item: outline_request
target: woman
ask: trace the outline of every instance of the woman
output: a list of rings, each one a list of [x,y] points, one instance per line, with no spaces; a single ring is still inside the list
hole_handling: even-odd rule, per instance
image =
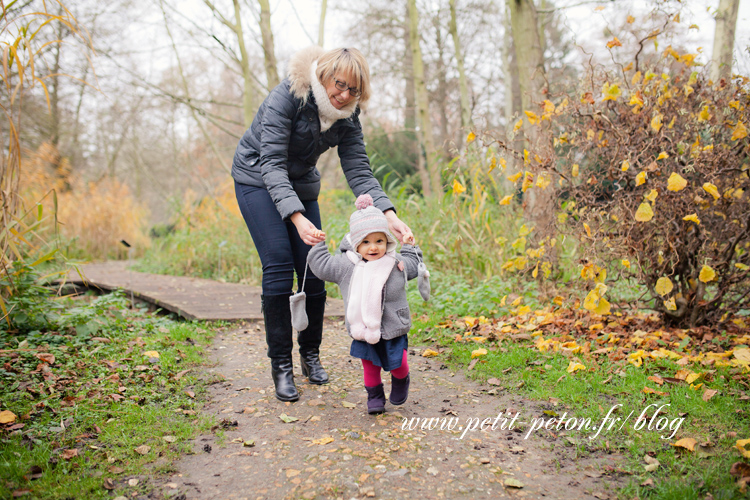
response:
[[[290,304],[295,271],[301,284],[305,271],[307,255],[311,246],[325,240],[317,200],[320,189],[320,175],[315,165],[321,153],[337,145],[342,168],[354,196],[370,193],[376,207],[385,213],[392,233],[402,242],[413,241],[412,232],[398,217],[393,206],[372,174],[358,117],[370,94],[368,64],[357,49],[337,49],[327,52],[319,47],[311,47],[293,55],[289,65],[289,76],[270,93],[258,110],[253,122],[240,141],[233,162],[232,171],[238,203],[259,254],[263,266],[262,303],[271,369],[277,398],[282,401],[295,401],[300,397],[294,382],[292,356],[293,345]],[[312,384],[326,384],[328,376],[319,359],[326,294],[323,282],[309,272],[305,281],[306,307],[309,326],[297,336],[302,371]]]

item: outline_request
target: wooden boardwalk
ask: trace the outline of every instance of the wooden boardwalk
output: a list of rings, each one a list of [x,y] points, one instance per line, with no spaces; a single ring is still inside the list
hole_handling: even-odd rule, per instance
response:
[[[104,263],[88,264],[81,266],[83,278],[75,271],[71,271],[66,282],[109,291],[121,288],[139,299],[175,313],[187,319],[236,321],[263,318],[261,310],[260,287],[214,281],[206,279],[153,274],[131,271],[127,269],[127,261],[112,261]],[[343,317],[344,312],[343,300],[328,298],[325,316]]]

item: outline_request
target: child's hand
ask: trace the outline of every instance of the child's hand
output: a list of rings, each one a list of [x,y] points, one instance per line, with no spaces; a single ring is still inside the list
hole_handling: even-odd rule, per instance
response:
[[[403,261],[399,261],[397,266],[400,271],[404,271],[404,265]]]

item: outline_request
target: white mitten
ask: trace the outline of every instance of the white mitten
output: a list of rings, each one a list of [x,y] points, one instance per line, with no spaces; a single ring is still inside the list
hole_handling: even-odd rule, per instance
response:
[[[289,297],[291,313],[291,319],[293,328],[299,332],[305,330],[308,326],[308,317],[306,313],[306,292],[299,292]]]
[[[430,296],[430,291],[429,272],[423,262],[418,263],[418,289],[423,300],[428,301]]]

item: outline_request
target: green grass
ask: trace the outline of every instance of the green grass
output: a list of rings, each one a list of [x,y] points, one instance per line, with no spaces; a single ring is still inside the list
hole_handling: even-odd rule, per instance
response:
[[[564,431],[555,443],[575,446],[578,456],[618,451],[624,454],[624,462],[615,465],[630,473],[625,477],[626,485],[618,492],[621,499],[705,499],[709,493],[715,498],[749,498],[737,488],[729,471],[732,463],[743,460],[735,446],[736,440],[750,438],[750,414],[747,403],[738,398],[748,391],[748,375],[739,368],[704,366],[687,366],[690,370],[704,374],[703,386],[695,391],[686,383],[658,386],[647,378],[653,374],[671,378],[680,367],[670,360],[648,360],[639,368],[623,361],[614,363],[603,357],[577,356],[588,369],[571,374],[566,371],[572,358],[556,353],[542,353],[529,341],[515,342],[509,339],[481,344],[471,341],[455,342],[455,334],[465,332],[443,328],[440,324],[446,316],[432,311],[456,312],[459,317],[476,310],[461,304],[454,308],[445,304],[432,304],[420,310],[416,299],[412,296],[415,319],[411,335],[412,344],[443,348],[440,358],[454,371],[465,370],[468,377],[484,382],[491,378],[499,379],[500,386],[487,385],[486,389],[522,395],[530,399],[547,403],[548,415],[521,415],[529,419],[554,416],[581,419],[589,418],[596,429],[614,405],[623,405],[611,415],[623,419],[610,430],[603,429],[597,438],[588,439],[596,433],[574,430]],[[673,431],[668,427],[661,431],[646,428],[634,429],[638,415],[651,404],[671,405],[662,409],[654,423],[664,416],[677,431],[671,439],[666,439]],[[698,443],[693,452],[672,446],[677,440],[692,436]],[[466,370],[471,361],[471,353],[481,346],[489,351],[471,370]],[[498,286],[494,282],[489,291],[478,284],[467,300],[496,292]],[[644,458],[647,454],[656,458],[661,464],[654,472],[646,472]],[[708,387],[720,392],[708,401],[702,399],[703,390]],[[669,394],[665,396],[641,392],[647,386]],[[641,486],[648,478],[654,482],[653,486]],[[535,307],[533,298],[526,296],[526,303]],[[653,405],[646,414],[653,416]],[[619,424],[626,422],[620,431]]]
[[[171,471],[173,461],[191,450],[192,437],[211,428],[212,420],[199,412],[208,382],[202,375],[206,347],[211,341],[213,325],[178,322],[167,317],[150,314],[144,309],[127,310],[125,300],[113,306],[111,296],[106,296],[111,306],[106,314],[97,317],[97,324],[77,331],[72,327],[55,332],[33,333],[23,338],[4,332],[0,336],[0,411],[9,410],[18,417],[0,431],[0,498],[10,498],[15,491],[29,490],[28,498],[105,498],[125,494],[146,494],[151,486],[143,477]],[[36,356],[41,353],[54,355],[54,362],[46,367]],[[87,305],[66,303],[65,311],[86,310]],[[128,486],[127,479],[141,477],[137,487]],[[159,352],[158,359],[145,356],[148,351]],[[22,428],[8,429],[13,424],[23,424]]]

